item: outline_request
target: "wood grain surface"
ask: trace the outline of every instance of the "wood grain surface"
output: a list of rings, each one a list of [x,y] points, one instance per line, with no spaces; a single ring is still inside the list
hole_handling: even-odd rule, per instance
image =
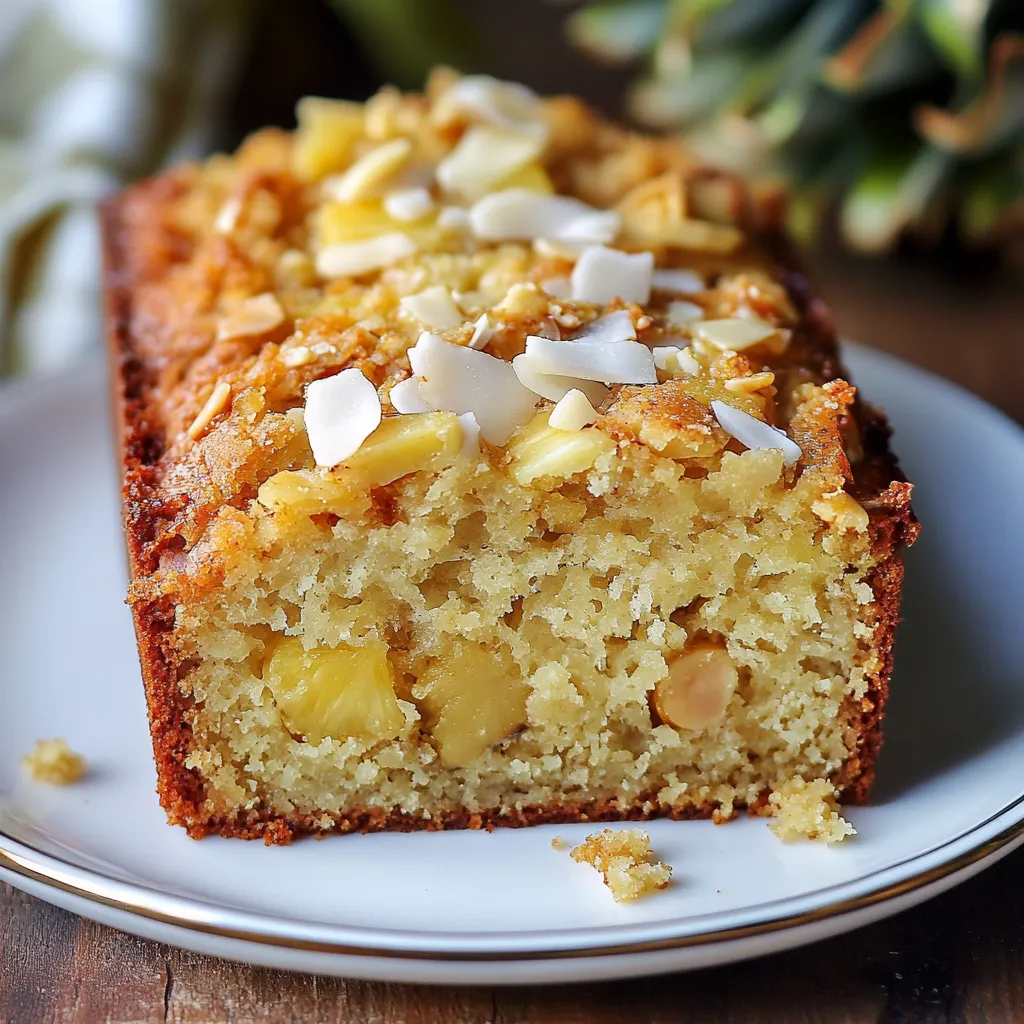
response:
[[[639,1024],[646,1022],[734,1022],[738,1024],[943,1024],[1007,1024],[1024,1018],[1024,853],[1019,851],[952,892],[894,918],[826,942],[733,967],[635,981],[545,988],[436,988],[357,982],[256,969],[166,947],[93,924],[0,884],[0,1024],[132,1022],[335,1022],[347,1024]],[[959,382],[1024,422],[1024,289],[1019,281],[913,263],[874,263],[827,251],[815,262],[817,280],[846,334],[892,352]]]

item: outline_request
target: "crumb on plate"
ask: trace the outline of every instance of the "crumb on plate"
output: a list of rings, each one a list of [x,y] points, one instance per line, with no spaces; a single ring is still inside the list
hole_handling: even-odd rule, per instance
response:
[[[809,783],[798,777],[783,785],[779,791],[770,795],[769,802],[773,810],[775,820],[769,823],[769,827],[778,838],[785,842],[801,839],[809,839],[832,845],[857,832],[852,825],[841,816],[834,786],[828,780],[818,779]]]
[[[571,844],[560,835],[556,835],[551,841],[551,847],[555,850],[560,851],[565,850],[570,848]]]
[[[68,785],[77,782],[85,775],[87,766],[84,757],[72,750],[64,738],[38,739],[33,750],[22,759],[22,765],[34,780],[57,785]]]
[[[650,834],[640,829],[606,830],[586,837],[582,844],[571,851],[571,857],[578,862],[589,864],[602,873],[605,882],[617,902],[629,901],[669,885],[672,868],[665,863],[651,859]]]

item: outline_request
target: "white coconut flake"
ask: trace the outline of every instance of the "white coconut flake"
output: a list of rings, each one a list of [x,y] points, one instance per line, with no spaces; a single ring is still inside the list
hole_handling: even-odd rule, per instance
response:
[[[470,225],[477,237],[487,240],[531,241],[539,237],[571,242],[588,243],[611,242],[618,233],[622,219],[617,212],[599,210],[571,197],[545,194],[525,189],[508,189],[489,194],[478,200],[470,210]]]
[[[540,287],[545,293],[554,298],[563,300],[571,298],[571,280],[566,276],[560,276],[546,279],[540,282]]]
[[[545,139],[543,131],[504,128],[489,126],[476,126],[464,133],[455,147],[436,167],[436,179],[445,190],[473,200],[485,195],[496,185],[536,159],[543,150]]]
[[[333,278],[358,275],[389,266],[417,252],[416,243],[407,235],[401,232],[393,232],[360,241],[332,245],[321,250],[316,257],[316,270],[322,278]]]
[[[414,222],[425,218],[431,214],[435,207],[434,201],[426,187],[411,187],[390,191],[383,200],[383,207],[386,214],[394,220],[402,222]]]
[[[654,258],[651,252],[630,254],[598,245],[586,247],[573,270],[571,278],[573,299],[577,301],[606,304],[616,298],[645,305],[649,301]]]
[[[706,286],[705,282],[701,275],[691,270],[679,269],[655,269],[652,276],[652,288],[657,291],[686,295],[697,294],[705,290]]]
[[[401,307],[426,327],[440,330],[449,329],[460,326],[466,319],[456,304],[448,288],[442,285],[436,285],[416,294],[404,297],[400,301]]]
[[[574,341],[558,342],[530,335],[526,341],[525,354],[538,372],[598,381],[608,384],[657,384],[657,372],[650,349],[636,341],[596,342],[582,344]]]
[[[551,238],[540,237],[533,240],[533,248],[537,254],[544,257],[563,260],[573,263],[578,259],[583,247],[578,244],[556,240]]]
[[[592,321],[574,336],[572,340],[588,343],[601,342],[632,341],[636,340],[637,334],[631,315],[628,310],[618,310]]]
[[[718,319],[693,321],[688,325],[692,335],[725,351],[741,351],[757,344],[777,333],[777,328],[765,321],[734,317]]]
[[[323,183],[323,192],[329,198],[342,203],[352,203],[377,195],[384,184],[397,174],[412,154],[412,142],[406,138],[395,138],[378,146],[366,153],[341,174],[327,179]]]
[[[677,359],[682,349],[678,346],[655,346],[652,350],[654,361],[657,368],[664,371],[673,371],[677,363]]]
[[[470,412],[475,414],[484,439],[493,444],[504,444],[516,428],[525,424],[532,417],[537,396],[520,382],[511,364],[481,351],[447,343],[435,335],[425,332],[408,354],[411,366],[420,380],[420,395],[432,408],[462,414]]]
[[[488,315],[484,312],[474,323],[474,330],[469,340],[468,345],[471,349],[480,350],[484,348],[494,334],[494,330],[490,322]]]
[[[782,451],[785,465],[792,466],[798,462],[802,454],[801,449],[785,432],[762,421],[741,410],[721,401],[712,401],[711,408],[719,423],[725,431],[748,448],[756,450],[775,449]]]
[[[549,426],[557,429],[569,431],[577,431],[596,420],[597,414],[590,402],[582,391],[574,389],[569,391],[564,397],[560,399],[552,410],[548,422]]]
[[[349,368],[333,376],[313,381],[308,385],[304,411],[304,421],[310,446],[318,466],[333,467],[353,455],[381,422],[381,404],[375,387],[358,369]]]
[[[511,362],[520,382],[540,397],[557,402],[572,390],[580,390],[593,405],[599,405],[607,398],[609,391],[604,385],[598,382],[575,377],[543,373],[537,370],[526,354],[519,354]]]
[[[420,383],[417,377],[410,377],[394,385],[390,390],[389,399],[395,410],[401,414],[413,414],[431,411],[430,405],[424,401],[420,393]]]
[[[242,201],[237,197],[230,197],[221,206],[214,220],[214,230],[220,234],[229,234],[235,229],[242,210]]]
[[[703,307],[691,302],[679,300],[669,302],[666,313],[666,321],[673,326],[684,327],[693,322],[701,319],[705,314]]]
[[[519,83],[503,81],[486,75],[469,75],[458,80],[438,98],[430,115],[436,123],[447,124],[465,117],[504,127],[513,128],[544,123],[543,101],[534,91]]]
[[[460,458],[474,458],[479,454],[480,448],[479,444],[481,428],[474,412],[459,414],[458,419],[462,433],[462,442],[459,455]]]
[[[438,214],[436,224],[443,229],[460,232],[470,229],[470,215],[468,209],[454,205],[442,206]]]

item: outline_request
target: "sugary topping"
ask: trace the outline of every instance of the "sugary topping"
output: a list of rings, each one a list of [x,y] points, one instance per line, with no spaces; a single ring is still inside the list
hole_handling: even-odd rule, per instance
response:
[[[628,901],[667,887],[671,879],[672,867],[652,858],[650,833],[637,829],[605,830],[587,837],[581,845],[571,850],[570,855],[576,862],[589,864],[600,872],[614,899],[618,902]]]
[[[31,752],[22,759],[22,766],[35,781],[56,785],[71,785],[84,777],[87,771],[87,765],[84,757],[70,748],[65,739],[60,738],[38,740]]]
[[[175,230],[187,235],[197,254],[181,275],[181,296],[207,295],[187,277],[219,267],[210,313],[212,345],[199,345],[194,312],[180,317],[186,381],[172,415],[173,456],[192,449],[204,459],[208,435],[229,423],[247,432],[266,413],[293,415],[280,435],[306,432],[317,465],[351,473],[349,462],[386,416],[446,413],[461,417],[464,445],[508,467],[511,448],[527,435],[534,457],[541,442],[588,458],[638,443],[664,458],[717,459],[731,436],[751,448],[780,448],[789,467],[802,457],[796,441],[809,435],[795,424],[803,387],[817,387],[798,328],[799,317],[785,286],[771,276],[772,261],[755,254],[744,229],[772,222],[740,184],[702,169],[678,142],[630,136],[593,116],[573,100],[543,100],[524,87],[485,77],[435,76],[422,98],[385,90],[364,105],[313,99],[301,102],[296,135],[265,133],[249,141],[237,157],[197,170],[200,198],[176,207]],[[282,441],[280,469],[309,457]],[[305,418],[289,413],[306,392]],[[515,471],[526,479],[536,458]],[[550,437],[551,432],[582,434],[583,438]]]
[[[311,382],[307,389],[304,418],[308,438],[317,466],[329,467],[335,466],[354,454],[379,425],[382,417],[381,403],[375,388],[359,369],[351,368],[332,376]]]

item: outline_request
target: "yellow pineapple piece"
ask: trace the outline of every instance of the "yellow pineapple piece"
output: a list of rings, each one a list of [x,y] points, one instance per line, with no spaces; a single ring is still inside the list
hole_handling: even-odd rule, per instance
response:
[[[614,451],[615,441],[597,428],[587,428],[577,431],[564,431],[548,426],[548,411],[537,415],[520,433],[513,437],[507,449],[511,457],[511,474],[520,485],[525,486],[542,477],[565,478],[590,469],[601,455]]]
[[[459,642],[420,675],[414,693],[426,714],[430,733],[437,745],[442,765],[446,767],[464,767],[476,760],[492,746],[509,736],[526,722],[526,699],[530,692],[509,652],[503,649],[497,652],[481,645]]]
[[[555,189],[550,177],[545,169],[539,163],[533,162],[525,165],[503,179],[492,188],[496,191],[515,188],[524,189],[545,194],[555,194]]]
[[[294,139],[292,166],[301,179],[315,181],[345,168],[351,161],[354,148],[364,132],[364,118],[362,105],[350,102],[312,97],[300,99],[297,108],[298,127]]]
[[[408,235],[422,248],[429,249],[436,243],[439,232],[434,214],[414,222],[400,222],[389,217],[378,198],[347,203],[337,202],[326,202],[321,204],[314,214],[314,232],[318,247],[322,249],[333,245],[359,241],[398,231]]]
[[[258,489],[257,500],[276,515],[308,516],[328,512],[341,516],[348,516],[356,513],[367,506],[365,494],[361,493],[355,481],[340,478],[325,469],[305,469],[296,471],[281,471],[268,478]]]
[[[380,487],[408,474],[422,470],[435,472],[450,464],[459,453],[462,442],[462,431],[456,415],[448,412],[430,412],[386,418],[363,444],[358,451],[335,471],[340,477],[349,476],[364,487]]]
[[[373,742],[395,738],[402,730],[405,722],[395,694],[387,658],[387,645],[380,641],[369,641],[358,647],[343,645],[332,648],[320,647],[306,651],[299,637],[290,637],[278,641],[265,665],[263,676],[290,731],[302,735],[306,742],[317,744],[326,736],[339,740],[352,737]]]

